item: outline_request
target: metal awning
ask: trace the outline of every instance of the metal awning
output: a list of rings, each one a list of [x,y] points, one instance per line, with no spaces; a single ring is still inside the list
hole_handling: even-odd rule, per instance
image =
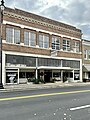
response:
[[[83,71],[85,72],[90,71],[90,64],[86,65],[83,66]]]
[[[40,66],[36,69],[44,69],[57,70],[74,70],[72,68],[68,67],[57,67],[45,66]]]

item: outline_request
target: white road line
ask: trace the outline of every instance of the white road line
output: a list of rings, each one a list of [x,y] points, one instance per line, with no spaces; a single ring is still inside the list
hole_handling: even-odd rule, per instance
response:
[[[82,109],[90,107],[90,105],[86,105],[84,106],[77,107],[73,108],[70,108],[70,111],[73,111]]]

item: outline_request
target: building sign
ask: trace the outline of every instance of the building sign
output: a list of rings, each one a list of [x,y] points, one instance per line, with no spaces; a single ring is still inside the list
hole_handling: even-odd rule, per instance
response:
[[[6,75],[6,83],[17,83],[17,73],[9,72],[7,72]]]
[[[74,73],[74,80],[79,80],[79,73]]]

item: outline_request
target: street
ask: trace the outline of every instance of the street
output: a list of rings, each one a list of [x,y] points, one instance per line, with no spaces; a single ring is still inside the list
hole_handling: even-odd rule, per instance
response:
[[[71,87],[55,88],[43,89],[31,90],[12,92],[1,92],[0,95],[0,120],[90,120],[90,86],[74,86],[76,87]]]

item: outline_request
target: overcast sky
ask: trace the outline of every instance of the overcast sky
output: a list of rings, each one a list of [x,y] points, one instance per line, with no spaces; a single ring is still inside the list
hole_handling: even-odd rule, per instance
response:
[[[90,0],[4,0],[5,2],[5,6],[13,8],[15,7],[26,11],[29,11],[36,14],[52,19],[65,23],[72,25],[81,29],[83,34],[83,38],[87,40],[90,40]]]

